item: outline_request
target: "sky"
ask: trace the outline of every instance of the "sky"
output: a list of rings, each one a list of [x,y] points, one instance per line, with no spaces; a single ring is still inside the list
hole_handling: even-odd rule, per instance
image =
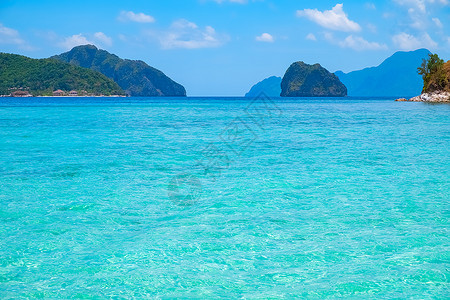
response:
[[[329,1],[277,0],[134,0],[127,1],[85,0],[0,0],[0,52],[20,54],[34,58],[44,58],[70,50],[74,45],[93,44],[123,58],[142,60],[163,72],[186,88],[188,96],[242,96],[257,82],[274,75],[282,77],[289,65],[297,60],[311,64],[318,63],[332,72],[340,70],[347,72],[377,65],[397,51],[410,51],[425,47],[445,60],[450,60],[450,0],[384,0],[380,1],[346,0]]]

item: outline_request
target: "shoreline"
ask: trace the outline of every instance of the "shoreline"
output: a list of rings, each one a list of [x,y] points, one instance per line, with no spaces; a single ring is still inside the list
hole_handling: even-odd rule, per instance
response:
[[[450,103],[450,92],[442,91],[439,92],[425,93],[423,93],[418,96],[413,97],[409,99],[405,98],[399,98],[394,101],[401,102],[417,102],[438,103]]]

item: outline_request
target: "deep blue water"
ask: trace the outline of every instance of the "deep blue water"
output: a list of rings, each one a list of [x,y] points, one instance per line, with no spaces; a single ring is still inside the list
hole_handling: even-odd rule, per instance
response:
[[[450,181],[450,105],[395,102],[391,99],[276,99],[208,98],[165,99],[113,98],[0,98],[0,298],[223,298],[278,299],[282,298],[448,299],[450,271],[449,217]]]

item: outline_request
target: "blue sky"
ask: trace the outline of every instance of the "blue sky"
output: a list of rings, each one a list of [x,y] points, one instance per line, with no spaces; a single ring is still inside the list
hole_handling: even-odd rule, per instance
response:
[[[346,72],[377,65],[396,51],[426,48],[438,54],[445,60],[450,59],[450,0],[386,0],[382,1],[346,0],[331,1],[273,0],[137,0],[129,1],[79,0],[75,1],[35,0],[0,0],[0,52],[16,53],[36,58],[43,58],[66,51],[76,45],[90,43],[116,54],[123,58],[140,59],[161,70],[173,79],[185,86],[189,96],[239,96],[245,94],[254,83],[273,75],[282,76],[292,62],[301,60],[307,63],[319,63],[332,72],[339,70]]]

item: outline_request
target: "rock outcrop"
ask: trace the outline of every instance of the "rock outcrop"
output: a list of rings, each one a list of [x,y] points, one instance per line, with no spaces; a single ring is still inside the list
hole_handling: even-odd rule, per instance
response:
[[[444,103],[450,103],[450,92],[442,91],[438,91],[440,92],[424,93],[418,96],[411,98],[408,100],[404,98],[396,99],[396,101],[420,102]]]
[[[281,83],[281,97],[343,97],[347,95],[347,89],[337,76],[331,73],[319,64],[309,65],[302,62],[296,62],[289,67],[284,76]]]
[[[133,96],[186,96],[186,92],[185,88],[168,77],[162,72],[154,68],[149,66],[143,61],[123,59],[104,50],[97,49],[94,45],[82,45],[74,48],[70,51],[50,58],[97,71],[114,80],[128,95]]]

